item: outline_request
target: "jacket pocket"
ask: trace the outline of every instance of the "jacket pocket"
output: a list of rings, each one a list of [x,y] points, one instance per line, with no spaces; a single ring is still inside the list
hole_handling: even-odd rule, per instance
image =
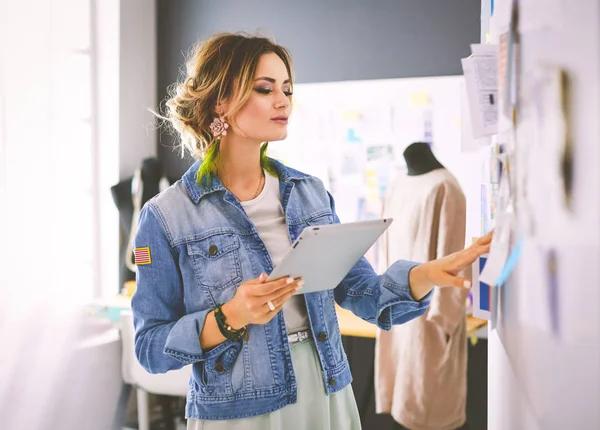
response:
[[[239,250],[240,246],[239,238],[235,234],[229,233],[218,233],[200,240],[192,241],[187,243],[187,251],[193,263],[194,272],[199,284],[212,290],[223,290],[240,282],[242,278]]]
[[[201,391],[205,394],[212,396],[213,395],[225,395],[233,393],[232,380],[232,365],[227,366],[220,358],[214,360],[209,360],[202,362],[202,380]]]
[[[333,217],[331,213],[332,212],[321,212],[323,213],[318,213],[306,218],[306,224],[309,226],[323,225],[332,224],[333,222]]]

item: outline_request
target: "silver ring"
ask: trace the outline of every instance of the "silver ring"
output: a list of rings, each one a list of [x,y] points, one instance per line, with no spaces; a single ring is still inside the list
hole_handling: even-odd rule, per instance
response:
[[[267,304],[270,310],[270,311],[274,311],[276,309],[273,303],[271,302],[273,301],[268,301]]]

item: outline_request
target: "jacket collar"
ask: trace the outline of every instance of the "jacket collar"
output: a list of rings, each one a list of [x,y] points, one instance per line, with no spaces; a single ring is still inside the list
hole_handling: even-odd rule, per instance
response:
[[[213,175],[211,184],[205,179],[202,187],[196,182],[196,175],[199,169],[202,160],[197,160],[188,170],[183,176],[182,180],[186,188],[188,194],[192,201],[196,204],[206,195],[219,191],[226,191],[226,189],[217,176]],[[282,163],[276,160],[269,158],[269,159],[273,164],[278,173],[280,180],[284,182],[296,181],[308,178],[311,176],[286,166]]]

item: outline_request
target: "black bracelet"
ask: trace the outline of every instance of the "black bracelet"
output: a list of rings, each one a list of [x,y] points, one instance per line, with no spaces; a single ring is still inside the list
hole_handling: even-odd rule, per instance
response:
[[[222,311],[222,303],[214,309],[214,313],[218,328],[223,336],[228,339],[234,340],[238,340],[243,337],[248,342],[248,335],[247,328],[243,327],[240,329],[235,329],[228,324],[227,324],[225,315]]]

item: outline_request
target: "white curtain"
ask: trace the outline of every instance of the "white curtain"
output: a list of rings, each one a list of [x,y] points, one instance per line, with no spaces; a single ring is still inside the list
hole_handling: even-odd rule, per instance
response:
[[[3,0],[0,4],[0,343],[3,347],[0,362],[0,422],[3,429],[81,428],[92,429],[109,428],[114,411],[109,404],[115,400],[115,363],[105,363],[118,356],[118,352],[87,354],[100,344],[112,349],[117,344],[114,339],[100,340],[90,348],[89,342],[98,326],[98,334],[106,332],[106,327],[85,316],[84,305],[101,291],[101,197],[104,193],[98,182],[99,170],[95,132],[93,21],[93,3],[85,0]],[[98,418],[93,422],[80,422],[86,418]],[[117,230],[106,233],[117,236]]]

